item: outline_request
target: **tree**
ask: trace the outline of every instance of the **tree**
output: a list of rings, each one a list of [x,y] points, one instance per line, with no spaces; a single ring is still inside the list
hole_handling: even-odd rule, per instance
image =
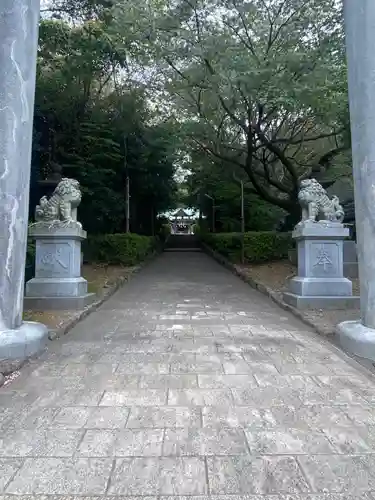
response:
[[[282,210],[266,202],[252,192],[251,185],[242,169],[235,167],[232,171],[223,163],[206,157],[203,152],[196,151],[192,154],[191,163],[191,175],[187,178],[188,190],[190,194],[189,205],[194,206],[199,206],[208,219],[208,227],[212,227],[212,201],[204,195],[207,194],[215,200],[215,223],[216,231],[231,232],[239,232],[241,228],[241,189],[238,179],[244,179],[244,186],[245,230],[250,231],[272,230],[284,214]]]
[[[67,19],[71,22],[76,22],[80,23],[94,19],[108,19],[111,15],[111,10],[114,4],[114,0],[47,0],[41,10],[42,15],[48,15],[56,19]]]
[[[342,14],[335,0],[177,0],[173,2],[154,0],[144,5],[134,4],[133,0],[120,0],[117,4],[114,22],[116,27],[136,32],[145,47],[143,54],[149,65],[159,65],[159,83],[165,85],[170,95],[169,111],[182,126],[190,142],[213,159],[225,164],[230,171],[236,166],[245,172],[255,193],[264,200],[298,216],[297,195],[300,179],[328,170],[339,155],[349,148],[346,76],[342,22]]]
[[[126,46],[119,50],[108,33],[109,21],[92,16],[76,24],[66,20],[42,19],[40,29],[36,98],[36,116],[33,148],[34,158],[38,156],[40,177],[47,175],[52,163],[57,163],[62,166],[64,175],[75,177],[80,181],[84,195],[80,208],[80,217],[86,229],[91,233],[123,231],[125,224],[125,170],[130,169],[130,178],[132,213],[131,230],[151,234],[158,212],[170,208],[175,191],[174,172],[173,138],[167,124],[156,124],[141,86],[127,77],[124,59]],[[61,8],[66,7],[67,3],[61,3]]]

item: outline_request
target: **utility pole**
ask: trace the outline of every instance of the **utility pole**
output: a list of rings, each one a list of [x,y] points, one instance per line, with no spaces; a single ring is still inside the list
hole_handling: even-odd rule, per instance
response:
[[[129,171],[127,163],[127,139],[125,135],[124,136],[124,159],[125,181],[125,222],[126,220],[125,227],[125,232],[128,233],[130,232],[130,186]]]
[[[215,233],[215,225],[216,227],[215,220],[215,211],[216,207],[215,206],[215,201],[213,197],[212,200],[212,232]]]
[[[203,214],[202,211],[202,195],[200,192],[198,196],[199,215],[199,228],[201,231],[202,227]]]
[[[207,194],[205,194],[206,197],[210,199],[211,199],[212,203],[212,233],[215,233],[215,212],[216,208],[215,205],[215,201],[214,197],[211,196]]]
[[[241,182],[241,231],[242,238],[241,253],[241,263],[244,264],[245,262],[245,243],[244,239],[245,235],[245,225],[244,204],[244,184],[242,179]]]
[[[154,213],[154,208],[152,204],[151,206],[151,232],[152,236],[155,236],[155,226],[154,222],[155,224]]]
[[[126,233],[130,232],[130,181],[129,176],[127,171],[126,174],[126,195],[125,193],[126,199],[126,227],[125,229]]]
[[[245,244],[244,240],[245,234],[245,217],[244,196],[244,184],[243,180],[237,178],[235,174],[233,172],[233,178],[236,182],[240,184],[241,192],[241,263],[244,264],[245,262],[245,248],[244,250]]]

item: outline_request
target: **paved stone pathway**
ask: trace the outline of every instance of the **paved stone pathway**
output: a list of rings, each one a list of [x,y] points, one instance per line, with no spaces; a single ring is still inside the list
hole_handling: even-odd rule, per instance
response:
[[[0,500],[12,495],[53,495],[97,497],[108,496],[178,497],[206,496],[254,500],[326,500],[375,499],[375,437],[375,385],[360,368],[293,318],[204,255],[197,253],[167,253],[157,259],[97,311],[80,324],[65,338],[50,344],[50,350],[9,386],[0,389]]]

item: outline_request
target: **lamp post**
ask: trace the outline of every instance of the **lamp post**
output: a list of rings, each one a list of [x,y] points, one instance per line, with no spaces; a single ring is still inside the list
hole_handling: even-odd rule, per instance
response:
[[[212,201],[212,233],[215,233],[215,209],[216,209],[215,205],[215,201],[214,197],[211,196],[207,194],[204,195]]]

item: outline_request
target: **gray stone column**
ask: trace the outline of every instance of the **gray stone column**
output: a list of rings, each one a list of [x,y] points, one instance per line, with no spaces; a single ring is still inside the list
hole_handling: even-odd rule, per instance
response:
[[[32,132],[35,86],[39,15],[39,0],[0,0],[0,7],[0,358],[21,358],[33,353],[40,348],[46,333],[46,328],[42,325],[32,323],[22,324],[25,260],[27,238],[30,171]]]
[[[360,285],[361,321],[341,323],[338,327],[338,332],[342,345],[353,353],[366,358],[375,359],[375,49],[375,0],[344,0],[346,39],[349,85],[349,94],[352,140],[353,171],[355,187],[355,205]]]

